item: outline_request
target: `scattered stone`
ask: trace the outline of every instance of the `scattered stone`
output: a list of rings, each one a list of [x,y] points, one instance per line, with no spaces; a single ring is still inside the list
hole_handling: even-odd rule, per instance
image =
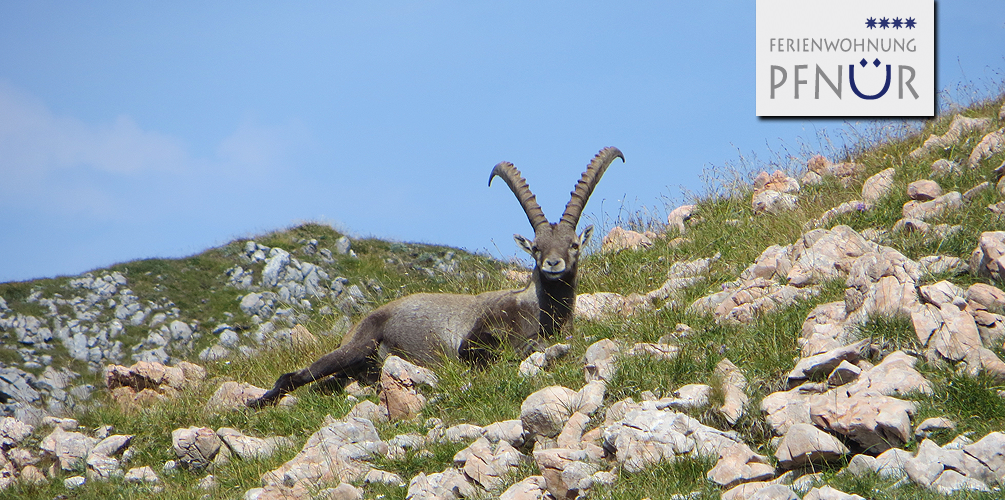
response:
[[[141,484],[146,483],[159,483],[160,479],[152,468],[148,466],[130,468],[125,474],[123,479],[127,483]]]
[[[391,355],[385,360],[380,377],[381,391],[379,395],[382,406],[387,407],[389,420],[405,420],[415,418],[425,406],[426,399],[417,389],[419,383],[435,387],[439,381],[433,372],[408,362],[397,356]]]
[[[34,427],[13,417],[8,417],[0,418],[0,449],[9,449],[19,444],[33,432]]]
[[[752,207],[755,214],[760,214],[764,213],[775,214],[795,210],[798,199],[796,195],[770,190],[764,190],[753,194]]]
[[[680,234],[685,234],[687,229],[685,223],[692,218],[696,206],[692,204],[693,205],[684,205],[676,208],[668,214],[668,227],[677,228]]]
[[[347,417],[355,417],[364,418],[376,423],[382,423],[390,421],[387,407],[382,405],[378,405],[369,400],[363,400],[358,403],[348,412]]]
[[[236,410],[246,408],[248,402],[259,398],[267,392],[267,389],[260,388],[245,382],[227,381],[221,384],[207,402],[207,408],[213,410]],[[286,407],[293,406],[296,402],[296,398],[291,395],[285,395],[279,400],[278,405]]]
[[[919,158],[931,152],[950,147],[956,144],[964,134],[974,131],[983,130],[991,124],[991,120],[986,118],[971,118],[960,115],[955,115],[947,131],[942,136],[930,135],[922,146],[909,153],[909,157],[913,159]]]
[[[584,358],[584,369],[586,382],[590,382],[594,380],[601,380],[606,382],[612,378],[616,372],[616,357],[620,354],[620,349],[615,342],[609,339],[604,339],[590,345],[587,349]]]
[[[774,477],[775,470],[766,456],[755,454],[745,443],[737,443],[722,450],[716,466],[707,473],[707,479],[727,489],[731,488],[738,484],[753,481],[767,481]]]
[[[964,192],[963,196],[963,200],[965,203],[969,203],[982,193],[992,188],[992,183],[985,181]],[[999,190],[1002,188],[999,184]]]
[[[450,427],[445,430],[443,437],[450,442],[459,442],[477,439],[483,437],[484,431],[482,427],[471,424],[462,423]]]
[[[961,208],[963,204],[962,195],[958,192],[954,191],[949,193],[939,196],[929,201],[921,202],[912,200],[906,203],[903,208],[902,213],[904,218],[924,220],[937,217],[942,215],[947,211]]]
[[[982,277],[989,277],[996,280],[1002,280],[1005,274],[1005,231],[995,231],[991,232],[985,232],[981,234],[977,248],[973,251],[969,260],[969,264],[972,270]]]
[[[21,470],[19,478],[21,482],[29,484],[40,484],[48,481],[43,472],[33,465],[26,465]]]
[[[547,437],[554,437],[558,435],[573,412],[574,402],[578,393],[561,386],[551,386],[542,389],[530,395],[521,405],[521,419],[525,432],[534,435],[541,435]]]
[[[841,386],[853,382],[859,377],[862,372],[862,369],[846,360],[842,360],[840,364],[832,371],[827,380],[829,385],[834,386]]]
[[[862,200],[852,200],[841,204],[826,211],[817,219],[808,221],[805,226],[807,230],[818,227],[826,227],[830,225],[834,219],[845,214],[857,212],[863,212],[871,208],[872,205]]]
[[[626,230],[616,225],[603,239],[601,251],[606,252],[618,251],[627,249],[634,250],[639,250],[651,247],[653,244],[652,239],[656,237],[655,233],[649,232],[645,234],[630,230]]]
[[[91,449],[90,453],[104,455],[109,457],[118,455],[126,449],[134,437],[133,435],[111,435],[100,441]]]
[[[245,460],[266,458],[272,456],[278,448],[283,448],[292,447],[293,443],[289,438],[278,436],[264,438],[259,438],[245,435],[237,429],[224,427],[218,430],[217,434],[227,447],[239,457]]]
[[[896,447],[908,442],[912,435],[911,416],[915,411],[915,403],[883,395],[870,393],[849,395],[839,388],[833,394],[827,393],[810,397],[810,414],[812,422],[821,428],[833,431],[852,439],[865,448],[877,453],[892,447]]]
[[[210,474],[204,477],[198,482],[197,487],[202,490],[211,490],[216,488],[219,484],[214,475]]]
[[[606,426],[603,432],[604,449],[614,453],[618,461],[630,472],[637,472],[650,465],[666,460],[672,460],[679,455],[718,455],[726,448],[741,441],[734,432],[725,432],[704,425],[686,414],[660,410],[629,409],[622,418]],[[608,421],[611,417],[616,404],[608,412]]]
[[[545,368],[547,361],[545,354],[542,352],[534,352],[519,364],[519,373],[522,377],[527,378],[535,376]]]
[[[68,489],[75,489],[82,486],[86,483],[86,479],[82,476],[73,476],[68,478],[64,479],[63,484]]]
[[[370,469],[363,478],[363,482],[367,484],[383,484],[402,487],[406,485],[405,484],[401,477],[397,474],[377,469]]]
[[[574,310],[577,319],[596,321],[614,315],[626,317],[641,311],[649,310],[652,306],[651,301],[647,296],[639,294],[631,294],[627,297],[613,292],[597,292],[593,293],[581,294],[576,295],[576,306]]]
[[[456,455],[454,460],[455,464],[462,467],[464,474],[486,490],[496,489],[510,472],[518,465],[523,456],[507,442],[502,441],[493,448],[492,444],[482,436]]]
[[[803,500],[865,500],[865,498],[855,494],[849,494],[836,489],[826,484],[825,486],[811,489],[804,495]]]
[[[501,500],[541,500],[547,492],[545,480],[543,476],[530,476],[514,484],[502,493],[499,498]]]
[[[180,464],[192,469],[202,469],[208,466],[220,451],[222,442],[215,432],[209,428],[192,426],[194,427],[176,429],[172,433],[173,448]]]
[[[449,468],[440,473],[426,474],[422,472],[410,480],[405,498],[417,500],[451,500],[475,497],[478,493],[477,487],[467,481],[464,475],[456,469]]]
[[[519,420],[507,420],[509,421],[499,422],[485,426],[483,430],[485,439],[490,443],[496,443],[500,441],[505,441],[511,445],[518,448],[524,445],[525,441],[524,432],[524,423]]]
[[[969,168],[976,168],[983,160],[1001,152],[1005,150],[1005,127],[984,136],[978,144],[973,150],[968,160]]]
[[[295,457],[278,468],[263,475],[263,484],[279,484],[294,485],[301,483],[312,485],[322,481],[327,482],[335,481],[348,482],[361,480],[372,467],[365,461],[375,454],[385,454],[388,449],[387,444],[381,441],[372,422],[360,418],[350,417],[343,420],[326,419],[326,425],[309,437],[303,448]]]
[[[955,430],[956,426],[955,423],[948,419],[943,417],[934,417],[925,420],[918,425],[915,430],[915,436],[920,440],[928,437],[935,432],[946,430]]]
[[[68,432],[57,426],[51,433],[43,439],[40,445],[41,451],[57,460],[61,469],[69,471],[74,470],[77,464],[86,458],[98,440],[77,432]]]
[[[627,356],[636,356],[645,355],[660,359],[670,360],[676,357],[680,349],[676,346],[659,343],[636,343],[624,354]]]
[[[908,197],[913,200],[923,201],[927,201],[935,199],[943,194],[942,190],[938,183],[934,181],[926,179],[922,179],[913,182],[908,185],[907,190]]]
[[[888,168],[868,178],[864,183],[862,189],[862,199],[867,204],[874,204],[889,193],[892,189],[896,170],[893,168]]]
[[[834,437],[818,429],[812,425],[801,423],[797,423],[792,425],[782,439],[775,454],[780,467],[791,469],[812,463],[828,462],[838,460],[849,452],[848,448]]]
[[[732,426],[744,415],[746,405],[750,400],[745,392],[747,381],[741,370],[728,359],[724,358],[716,366],[714,373],[722,382],[721,388],[724,395],[724,403],[718,409]]]
[[[862,352],[869,344],[868,338],[850,345],[838,348],[824,353],[802,358],[788,375],[787,379],[789,388],[795,387],[810,379],[829,374],[844,360],[852,363],[857,362]]]
[[[941,255],[933,255],[920,258],[918,262],[921,272],[927,274],[933,275],[949,273],[957,274],[961,274],[969,271],[969,264],[958,257]]]

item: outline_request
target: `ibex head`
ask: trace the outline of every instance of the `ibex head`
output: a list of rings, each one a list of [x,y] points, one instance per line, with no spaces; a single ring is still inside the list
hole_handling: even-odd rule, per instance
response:
[[[535,237],[532,241],[520,235],[513,236],[519,246],[532,255],[543,278],[550,280],[557,280],[575,275],[580,251],[589,242],[593,229],[592,225],[585,227],[581,234],[576,235],[576,227],[582,212],[595,186],[614,158],[621,158],[624,162],[624,156],[617,148],[609,147],[601,150],[590,163],[577,184],[562,216],[558,223],[549,223],[520,172],[510,162],[501,162],[495,166],[490,176],[489,185],[495,176],[503,178],[520,202],[535,232]]]

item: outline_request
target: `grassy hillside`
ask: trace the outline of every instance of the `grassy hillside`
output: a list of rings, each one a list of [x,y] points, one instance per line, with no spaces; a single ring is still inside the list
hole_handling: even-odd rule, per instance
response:
[[[696,212],[683,236],[670,228],[647,249],[588,254],[581,265],[580,292],[644,293],[660,286],[674,263],[721,254],[702,281],[683,290],[681,297],[632,316],[578,322],[570,339],[571,352],[537,377],[523,378],[518,373],[519,355],[503,350],[498,361],[482,370],[451,361],[435,369],[441,384],[426,394],[433,402],[422,416],[439,418],[447,425],[466,422],[481,425],[520,417],[520,403],[535,390],[557,384],[577,390],[583,385],[582,356],[590,344],[606,337],[627,344],[656,341],[684,322],[694,333],[677,339],[681,354],[671,360],[642,357],[621,358],[617,378],[609,385],[605,405],[630,397],[640,401],[647,391],[659,397],[687,383],[713,383],[715,365],[726,356],[746,374],[750,399],[746,415],[733,427],[756,452],[770,456],[774,450],[771,431],[759,410],[761,398],[784,388],[785,376],[799,356],[798,340],[803,320],[816,305],[844,299],[844,279],[823,284],[818,295],[787,308],[762,315],[749,325],[727,324],[689,311],[687,305],[732,281],[769,246],[793,244],[826,210],[860,197],[863,180],[890,167],[896,169],[893,188],[873,209],[838,216],[826,225],[847,224],[857,231],[878,230],[877,240],[913,259],[935,254],[969,258],[981,232],[1005,228],[1000,217],[986,208],[1003,199],[997,188],[985,190],[963,207],[928,222],[960,226],[949,236],[891,231],[907,201],[907,184],[929,177],[932,162],[943,157],[963,165],[984,133],[1005,126],[999,118],[1001,97],[961,111],[964,116],[992,118],[988,131],[967,133],[953,145],[913,159],[908,155],[932,135],[947,131],[952,115],[926,122],[919,132],[903,137],[877,138],[847,151],[847,157],[829,160],[865,164],[865,171],[845,186],[833,178],[801,189],[797,209],[775,215],[753,214],[750,188],[732,186],[720,195],[698,195]],[[215,342],[214,329],[224,323],[243,334],[256,329],[256,320],[238,306],[248,291],[229,286],[227,271],[239,265],[262,277],[265,263],[242,260],[248,240],[239,240],[185,259],[154,259],[123,263],[91,274],[120,273],[138,298],[179,310],[174,317],[197,326],[192,347],[171,357],[202,363],[210,373],[205,383],[173,400],[128,413],[116,406],[87,362],[71,359],[62,345],[52,341],[52,367],[68,367],[94,386],[91,403],[77,408],[75,416],[88,429],[110,424],[116,433],[134,434],[135,453],[127,467],[149,465],[160,473],[163,463],[173,459],[170,430],[187,426],[232,427],[255,436],[290,436],[296,446],[263,460],[233,460],[212,470],[220,486],[206,491],[194,486],[206,474],[180,470],[164,473],[160,491],[110,480],[67,491],[61,480],[32,485],[18,483],[0,492],[0,497],[36,499],[67,498],[240,498],[244,491],[259,485],[261,475],[290,459],[329,414],[339,419],[355,404],[355,398],[318,387],[299,389],[297,406],[220,413],[205,409],[205,402],[223,380],[238,380],[269,388],[278,375],[306,365],[338,346],[347,325],[382,303],[419,291],[474,293],[522,285],[504,277],[512,265],[447,247],[352,239],[352,255],[335,254],[329,263],[304,247],[333,248],[341,235],[324,225],[308,224],[253,238],[257,244],[285,250],[302,262],[312,263],[358,287],[365,297],[352,308],[331,295],[311,300],[310,308],[293,306],[289,316],[320,337],[314,346],[266,345],[247,355],[235,355],[215,361],[200,361],[197,355]],[[919,362],[918,368],[936,387],[934,396],[916,396],[918,420],[943,415],[957,422],[957,431],[933,436],[941,444],[965,432],[976,438],[994,430],[1005,431],[1005,399],[997,393],[1004,388],[989,378],[958,374],[944,364]],[[697,498],[718,498],[722,491],[704,478],[715,459],[676,460],[635,474],[625,472],[617,483],[593,490],[588,498],[607,499],[672,498],[697,492]],[[822,468],[825,483],[870,498],[937,498],[925,489],[878,477],[856,478],[835,474],[845,463]],[[37,298],[69,293],[71,277],[0,284],[0,293],[13,314],[43,316],[46,311]],[[884,347],[870,362],[895,349],[922,352],[909,317],[875,317],[860,329],[860,336]],[[382,459],[374,465],[408,480],[420,471],[437,472],[448,466],[467,442],[429,444],[429,453],[409,452],[405,459]],[[967,191],[982,182],[998,182],[992,170],[1005,160],[1000,152],[974,168],[936,178],[944,191]],[[382,438],[427,430],[421,420],[377,425]],[[1005,284],[965,275],[923,275],[921,285],[949,279],[963,288],[980,281],[1002,288]],[[0,359],[9,366],[22,366],[21,345],[6,331]],[[367,484],[366,498],[405,498],[405,488]],[[729,429],[723,418],[708,406],[690,413],[708,426]],[[127,325],[120,338],[138,342],[150,332],[149,325]],[[538,473],[531,461],[520,468],[521,477]],[[662,221],[638,220],[639,228],[663,227]],[[35,432],[26,445],[36,449],[45,432]],[[995,494],[959,494],[959,498],[995,498]],[[26,366],[24,370],[40,376],[43,367]],[[713,393],[712,406],[723,397]],[[1005,358],[1000,345],[993,351]]]

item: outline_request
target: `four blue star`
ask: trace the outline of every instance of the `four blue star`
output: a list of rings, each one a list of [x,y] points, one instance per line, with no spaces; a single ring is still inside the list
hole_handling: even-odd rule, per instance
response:
[[[904,19],[896,17],[891,20],[885,17],[879,19],[878,23],[875,17],[868,17],[865,22],[867,29],[875,29],[877,26],[882,29],[892,28],[897,29],[905,28],[908,29],[914,29],[917,25],[915,18],[911,17]]]

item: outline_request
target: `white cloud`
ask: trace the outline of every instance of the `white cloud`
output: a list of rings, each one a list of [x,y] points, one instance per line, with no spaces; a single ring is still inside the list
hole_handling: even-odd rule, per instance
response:
[[[188,161],[188,155],[181,141],[171,136],[141,129],[130,116],[124,115],[117,117],[112,123],[92,125],[73,117],[55,115],[38,99],[5,83],[0,81],[0,171],[5,178],[37,179],[41,174],[58,169],[85,167],[116,174],[126,174],[144,171],[176,171]]]
[[[120,220],[124,218],[155,218],[194,202],[205,203],[208,191],[223,185],[248,189],[275,189],[291,164],[290,156],[309,134],[298,122],[272,127],[258,125],[252,119],[244,119],[230,135],[221,140],[211,158],[192,156],[181,138],[141,127],[132,117],[123,114],[110,122],[90,123],[73,116],[57,115],[39,99],[0,80],[0,207],[14,207],[52,214],[85,213],[98,220]],[[172,206],[166,207],[160,200],[174,199]],[[224,194],[214,191],[213,198]]]

